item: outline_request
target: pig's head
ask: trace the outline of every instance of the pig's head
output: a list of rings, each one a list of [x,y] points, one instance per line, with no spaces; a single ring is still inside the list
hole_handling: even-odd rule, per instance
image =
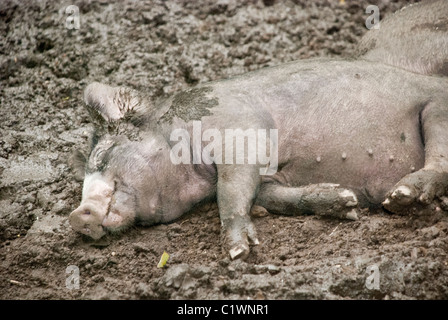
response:
[[[84,160],[84,170],[85,174],[82,192],[82,200],[78,208],[71,213],[69,219],[73,229],[95,239],[99,239],[108,232],[115,232],[123,229],[133,224],[139,214],[143,212],[145,216],[152,217],[157,223],[157,211],[159,200],[159,193],[153,166],[164,146],[160,139],[152,137],[143,138],[139,141],[131,141],[124,135],[112,135],[97,127],[92,139],[90,154]],[[97,84],[87,86],[85,93],[85,99],[87,106],[108,123],[116,122],[124,114],[119,107],[124,105],[116,102],[123,101],[113,88]],[[128,98],[128,102],[133,100]]]

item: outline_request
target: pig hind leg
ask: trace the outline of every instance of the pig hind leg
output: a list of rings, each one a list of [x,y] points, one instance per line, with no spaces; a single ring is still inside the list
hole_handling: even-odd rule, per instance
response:
[[[405,213],[412,209],[423,209],[432,202],[435,198],[444,196],[448,188],[448,148],[447,144],[448,138],[448,106],[446,105],[447,97],[443,99],[434,99],[425,106],[421,113],[422,138],[425,144],[425,164],[422,169],[407,175],[397,183],[387,195],[383,205],[387,210],[397,213]]]
[[[266,184],[262,185],[254,205],[260,206],[273,213],[293,216],[297,215],[316,214],[314,215],[333,217],[355,220],[358,218],[358,201],[354,192],[348,189],[342,188],[337,184],[317,184],[300,187],[290,187],[273,184]]]

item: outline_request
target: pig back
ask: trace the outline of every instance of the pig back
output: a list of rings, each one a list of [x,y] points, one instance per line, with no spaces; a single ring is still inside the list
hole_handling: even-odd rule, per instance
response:
[[[429,75],[439,75],[448,76],[448,1],[443,0],[428,1],[408,6],[381,21],[378,29],[373,28],[367,32],[360,41],[355,54],[355,58],[361,58],[373,61],[381,62],[405,69],[412,72]]]

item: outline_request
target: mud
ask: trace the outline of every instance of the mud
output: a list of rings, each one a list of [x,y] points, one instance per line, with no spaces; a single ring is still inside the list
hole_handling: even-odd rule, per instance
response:
[[[194,210],[174,223],[152,227],[135,227],[125,233],[95,242],[73,232],[68,224],[68,215],[80,203],[82,182],[78,181],[68,165],[72,150],[87,147],[89,134],[92,130],[87,111],[82,107],[82,90],[93,80],[144,91],[154,99],[198,84],[297,59],[321,56],[348,57],[354,52],[355,44],[365,32],[366,7],[370,4],[379,4],[381,19],[402,7],[407,1],[275,1],[150,1],[146,2],[66,1],[7,1],[0,2],[0,296],[4,299],[283,299],[448,299],[448,217],[444,211],[436,208],[405,215],[392,215],[380,209],[363,212],[358,221],[348,221],[312,216],[287,217],[263,214],[253,218],[261,244],[255,247],[246,262],[230,261],[220,242],[220,221],[215,203]],[[71,4],[79,6],[80,30],[67,29],[65,8]],[[79,290],[66,287],[67,269],[70,264],[79,268]],[[171,255],[165,269],[156,268],[164,249]]]
[[[171,105],[167,112],[161,117],[160,121],[167,121],[172,124],[172,118],[177,117],[185,121],[200,120],[203,116],[212,115],[210,109],[219,104],[218,99],[216,98],[207,98],[206,94],[214,90],[210,87],[202,87],[200,88],[194,88],[175,94]]]

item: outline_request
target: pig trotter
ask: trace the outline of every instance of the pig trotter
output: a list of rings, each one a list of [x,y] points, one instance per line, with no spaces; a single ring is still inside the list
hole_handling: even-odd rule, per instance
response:
[[[237,259],[246,259],[250,252],[249,245],[258,245],[259,243],[256,232],[255,228],[249,217],[247,215],[243,216],[236,214],[227,221],[223,220],[223,230],[222,235],[224,236],[224,240],[227,244],[229,248],[229,253],[232,260]]]
[[[257,218],[266,216],[270,213],[264,207],[256,205],[253,205],[250,211],[250,216],[253,217]]]
[[[447,190],[448,184],[448,150],[446,147],[446,142],[448,138],[448,132],[446,129],[448,125],[448,115],[446,111],[446,101],[442,98],[434,98],[425,106],[421,113],[422,132],[422,136],[425,147],[425,164],[424,168],[418,171],[407,175],[399,181],[391,191],[386,196],[383,206],[388,210],[397,213],[409,210],[409,208],[421,207],[429,205],[436,197],[444,196]]]
[[[232,259],[246,259],[250,251],[249,244],[255,245],[259,244],[255,228],[250,219],[249,214],[255,198],[260,181],[259,170],[258,166],[243,166],[237,167],[233,166],[219,165],[218,170],[217,199],[222,227],[222,235],[226,244],[229,249],[229,254]]]
[[[411,207],[417,205],[428,205],[437,197],[443,196],[447,190],[448,184],[448,173],[444,172],[439,172],[431,170],[420,170],[406,176],[396,184],[396,185],[387,195],[383,205],[389,211],[396,213],[400,213],[407,210]]]
[[[314,184],[302,187],[289,187],[273,184],[263,185],[257,197],[256,204],[265,208],[270,212],[279,214],[290,215],[296,215],[313,214],[321,216],[326,216],[352,220],[358,220],[358,201],[354,192],[348,189],[342,188],[337,184],[322,183],[320,184]]]

